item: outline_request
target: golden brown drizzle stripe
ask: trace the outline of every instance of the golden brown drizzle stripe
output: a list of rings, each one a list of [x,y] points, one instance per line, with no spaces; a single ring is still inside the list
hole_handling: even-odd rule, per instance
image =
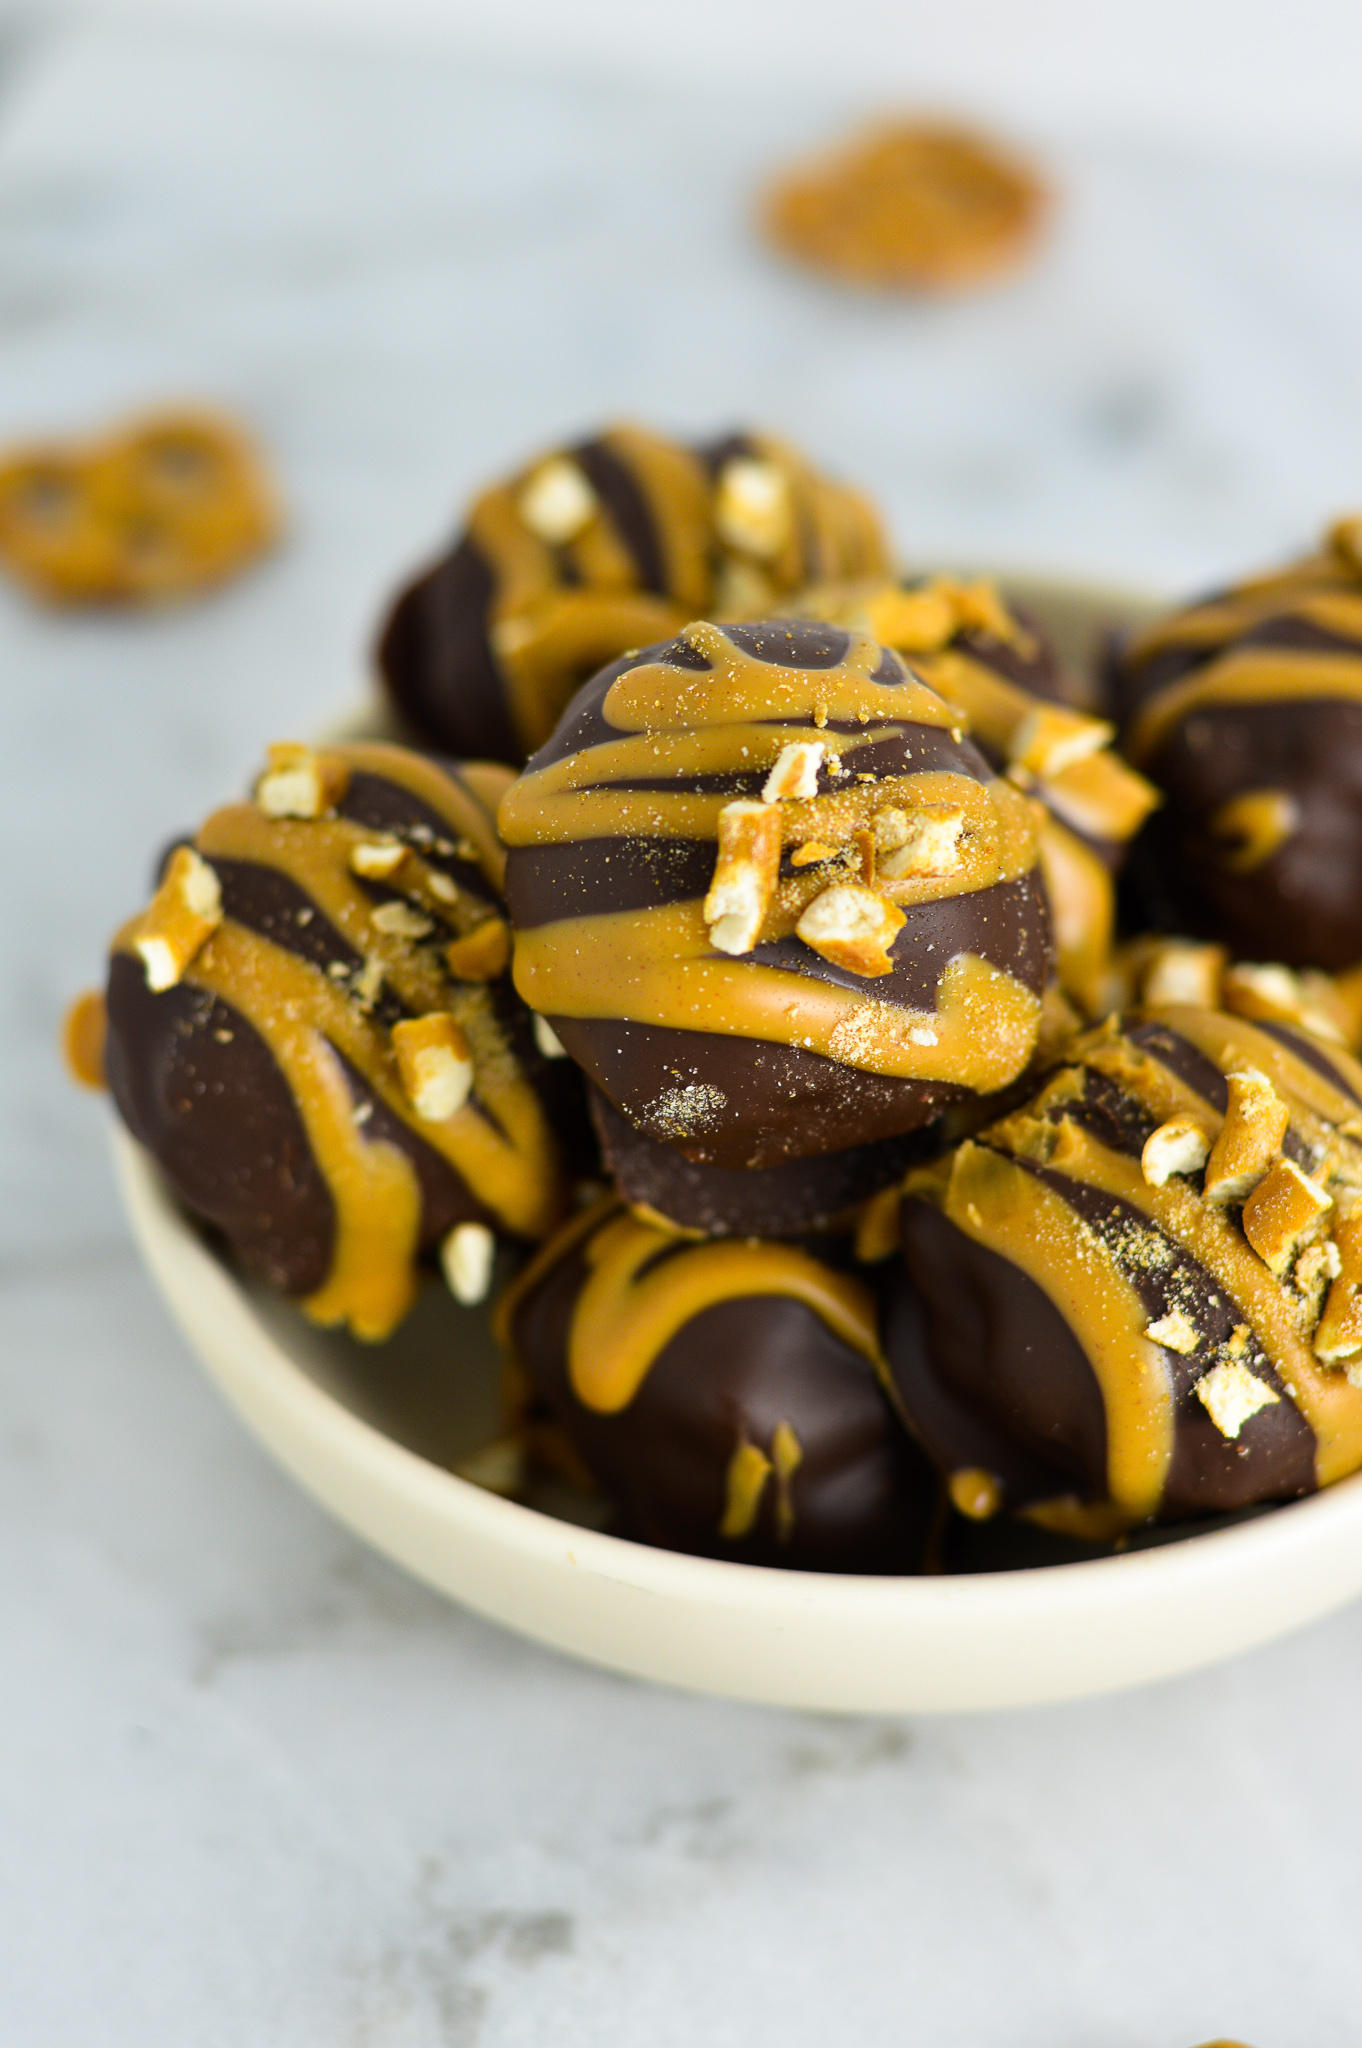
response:
[[[374,839],[375,827],[335,813],[316,819],[270,818],[256,803],[229,806],[208,819],[194,842],[203,857],[254,863],[286,876],[366,963],[367,991],[227,915],[190,963],[183,977],[237,1011],[265,1042],[288,1084],[336,1210],[335,1248],[328,1280],[302,1305],[320,1323],[347,1321],[361,1337],[384,1336],[411,1304],[420,1213],[419,1185],[412,1162],[394,1146],[366,1138],[338,1053],[352,1066],[389,1112],[446,1160],[481,1204],[512,1233],[536,1237],[551,1225],[562,1198],[559,1170],[544,1111],[516,1059],[487,986],[455,982],[442,962],[441,944],[488,918],[490,903],[464,890],[451,902],[424,884],[420,842],[413,845],[411,900],[431,922],[431,943],[418,943],[374,922],[375,899],[351,870],[354,847]],[[504,866],[489,805],[509,777],[497,770],[474,770],[462,781],[403,749],[372,744],[338,747],[327,756],[352,774],[375,777],[414,798],[445,822],[448,853],[474,858],[494,889]],[[410,1015],[449,1010],[467,1035],[474,1066],[474,1095],[443,1123],[418,1119],[402,1086],[389,1033],[372,1014],[378,988],[390,989]],[[136,917],[115,937],[114,950],[131,953],[144,923]]]
[[[635,426],[618,424],[588,443],[549,456],[478,498],[469,517],[468,536],[490,575],[492,597],[488,629],[493,655],[509,691],[512,724],[526,753],[546,740],[564,700],[563,677],[588,675],[627,644],[644,645],[669,637],[700,612],[728,618],[759,616],[778,596],[820,576],[871,574],[885,565],[884,545],[877,518],[862,497],[822,477],[791,447],[769,437],[745,434],[709,453],[679,445]],[[761,464],[785,493],[786,515],[769,551],[749,555],[725,539],[715,497],[726,461]],[[550,465],[566,465],[583,476],[597,498],[596,508],[571,535],[556,543],[535,530],[525,515],[526,491]]]
[[[857,747],[917,727],[948,731],[953,713],[912,676],[886,683],[884,651],[865,634],[847,634],[840,660],[813,670],[761,659],[716,626],[696,623],[682,640],[706,665],[680,666],[662,654],[627,668],[610,682],[601,706],[601,740],[531,767],[507,794],[498,817],[511,848],[634,839],[714,839],[725,795],[686,787],[698,775],[749,773],[772,768],[787,742],[821,736],[836,763],[827,792],[782,804],[782,844],[845,838],[887,805],[950,805],[964,816],[963,856],[956,872],[907,884],[905,904],[978,891],[1027,875],[1035,866],[1035,821],[1028,802],[1005,784],[950,770],[858,780]],[[516,985],[534,1009],[552,1016],[618,1019],[793,1044],[872,1072],[995,1088],[1017,1073],[1034,1043],[1039,999],[1007,973],[970,954],[958,954],[943,970],[935,1012],[911,1012],[877,998],[872,987],[842,988],[784,968],[716,954],[698,899],[628,911],[557,919],[516,934]],[[806,905],[827,883],[813,871],[781,880],[759,939],[789,939]],[[668,777],[683,785],[674,791],[618,785]]]
[[[1073,1328],[1094,1367],[1107,1415],[1110,1499],[1136,1521],[1156,1510],[1167,1480],[1174,1442],[1173,1379],[1188,1366],[1149,1337],[1148,1286],[1193,1265],[1205,1279],[1177,1283],[1170,1300],[1197,1327],[1210,1304],[1242,1321],[1252,1340],[1233,1355],[1275,1392],[1289,1399],[1315,1438],[1315,1483],[1325,1485],[1362,1466],[1362,1389],[1315,1358],[1309,1337],[1320,1307],[1271,1271],[1246,1239],[1236,1211],[1204,1200],[1196,1176],[1177,1176],[1155,1187],[1140,1169],[1139,1133],[1191,1111],[1213,1140],[1224,1118],[1223,1077],[1252,1068],[1268,1077],[1290,1113],[1288,1150],[1331,1190],[1340,1219],[1362,1198],[1362,1124],[1354,1091],[1362,1086],[1362,1068],[1339,1050],[1297,1043],[1224,1013],[1171,1006],[1146,1012],[1143,1023],[1124,1029],[1114,1021],[1070,1045],[1066,1064],[1033,1102],[939,1164],[909,1176],[907,1191],[937,1204],[964,1233],[1010,1259],[1038,1285]],[[1125,1106],[1126,1128],[1086,1109],[1095,1079]],[[1106,1200],[1138,1220],[1133,1229],[1095,1228],[1093,1204]],[[1223,1351],[1199,1334],[1191,1362],[1198,1375],[1209,1371]]]

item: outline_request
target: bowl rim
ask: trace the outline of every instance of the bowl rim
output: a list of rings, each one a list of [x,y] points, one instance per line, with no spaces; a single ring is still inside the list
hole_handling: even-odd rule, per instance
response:
[[[429,1584],[515,1629],[617,1670],[738,1697],[837,1710],[956,1710],[1018,1705],[1107,1691],[1196,1668],[1318,1618],[1362,1590],[1362,1474],[1247,1522],[1119,1556],[1002,1571],[914,1577],[819,1573],[686,1555],[559,1520],[538,1509],[498,1497],[391,1438],[314,1380],[262,1319],[250,1296],[179,1209],[151,1158],[111,1116],[111,1139],[120,1191],[140,1248],[172,1314],[216,1384],[261,1441],[301,1484],[350,1527]],[[582,1639],[580,1630],[516,1611],[494,1573],[480,1591],[474,1553],[480,1548],[539,1573],[642,1594],[691,1619],[761,1616],[767,1627],[860,1632],[924,1632],[937,1654],[964,1631],[1014,1640],[1028,1629],[1089,1631],[1121,1614],[1134,1627],[1166,1610],[1185,1625],[1173,1629],[1165,1653],[1112,1659],[1109,1643],[1049,1674],[1014,1669],[984,1688],[941,1672],[907,1684],[889,1672],[881,1686],[829,1672],[820,1684],[799,1657],[782,1671],[735,1668],[722,1683],[684,1657],[660,1660],[647,1643],[606,1647]],[[456,1569],[374,1513],[375,1495],[406,1507],[469,1551]],[[1258,1587],[1257,1611],[1214,1626],[1214,1607],[1245,1584]],[[1342,1573],[1314,1572],[1303,1589],[1296,1570],[1330,1554],[1348,1565]],[[1187,1609],[1206,1610],[1197,1640],[1186,1636]]]
[[[713,1694],[803,1709],[862,1712],[994,1710],[1101,1694],[1192,1672],[1311,1623],[1362,1593],[1362,1473],[1254,1519],[1118,1556],[956,1575],[901,1577],[823,1573],[685,1555],[559,1520],[542,1510],[498,1497],[389,1436],[312,1377],[174,1201],[155,1163],[110,1114],[111,1143],[121,1200],[150,1273],[192,1350],[253,1434],[308,1492],[350,1529],[419,1579],[493,1621],[608,1670]],[[1041,612],[1054,603],[1131,624],[1161,607],[1154,593],[1017,564],[985,571]],[[376,731],[373,697],[338,708],[317,739],[332,742]]]

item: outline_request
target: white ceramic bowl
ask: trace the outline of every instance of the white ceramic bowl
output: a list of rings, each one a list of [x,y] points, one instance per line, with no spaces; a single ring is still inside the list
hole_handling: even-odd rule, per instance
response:
[[[802,1708],[885,1712],[1000,1708],[1094,1694],[1177,1674],[1245,1650],[1321,1616],[1362,1592],[1362,1476],[1239,1525],[1115,1557],[1029,1569],[904,1579],[821,1575],[694,1558],[648,1548],[581,1525],[570,1496],[531,1508],[496,1497],[451,1470],[496,1432],[496,1367],[484,1318],[432,1288],[394,1340],[377,1350],[314,1328],[289,1306],[243,1285],[184,1218],[144,1153],[116,1126],[115,1151],[125,1205],[146,1261],[185,1336],[248,1426],[294,1477],[346,1525],[416,1576],[479,1612],[544,1643],[614,1669],[708,1692]],[[1086,588],[1008,579],[1068,649],[1076,654],[1096,627],[1140,614],[1136,599]]]

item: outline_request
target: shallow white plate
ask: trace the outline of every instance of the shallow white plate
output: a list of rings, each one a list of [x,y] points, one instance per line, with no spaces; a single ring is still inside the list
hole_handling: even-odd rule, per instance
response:
[[[433,1286],[391,1343],[374,1349],[314,1328],[289,1306],[243,1285],[184,1218],[144,1153],[115,1126],[119,1182],[140,1248],[183,1333],[242,1418],[285,1468],[341,1521],[416,1576],[486,1616],[559,1649],[621,1671],[709,1692],[803,1708],[860,1711],[987,1709],[1072,1698],[1150,1681],[1214,1662],[1316,1619],[1362,1592],[1362,1477],[1239,1525],[1115,1557],[1036,1568],[910,1579],[862,1578],[784,1571],[681,1556],[622,1540],[568,1518],[583,1510],[568,1494],[533,1509],[494,1496],[451,1471],[497,1431],[496,1364],[483,1312],[462,1310]],[[1007,579],[1075,656],[1098,628],[1146,609],[1136,600],[1090,589]]]

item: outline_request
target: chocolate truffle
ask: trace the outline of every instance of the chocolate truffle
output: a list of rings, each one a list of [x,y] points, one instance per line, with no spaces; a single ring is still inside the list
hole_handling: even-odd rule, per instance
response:
[[[1007,1506],[1074,1533],[1107,1534],[1156,1518],[1170,1521],[1302,1495],[1359,1469],[1362,1454],[1362,1065],[1295,1027],[1194,1007],[1158,1006],[1080,1037],[1031,1103],[908,1179],[897,1221],[904,1264],[889,1284],[884,1346],[901,1406],[966,1512],[982,1515]]]
[[[942,699],[867,634],[787,619],[748,625],[691,624],[673,641],[617,661],[580,692],[555,734],[509,791],[500,808],[518,988],[629,1124],[705,1166],[760,1169],[915,1130],[951,1101],[1001,1088],[1022,1072],[1036,1047],[1050,933],[1029,801],[991,772]]]
[[[1114,665],[1113,683],[1127,753],[1166,793],[1166,803],[1141,834],[1133,870],[1140,915],[1163,928],[1220,940],[1249,958],[1334,970],[1362,962],[1362,518],[1336,524],[1320,552],[1277,573],[1259,576],[1176,613],[1132,637]]]
[[[798,1245],[755,1242],[700,1243],[642,1220],[610,1198],[566,1227],[533,1261],[498,1309],[499,1329],[527,1387],[561,1425],[578,1456],[618,1507],[624,1534],[664,1547],[759,1564],[860,1572],[905,1572],[918,1563],[936,1491],[930,1468],[897,1420],[883,1391],[873,1295],[861,1279]]]
[[[1088,1018],[1100,1014],[1116,923],[1114,876],[1123,864],[1128,843],[1160,800],[1157,789],[1113,752],[1114,726],[1087,713],[1082,682],[1064,667],[1034,621],[1001,594],[994,582],[938,576],[913,582],[884,582],[815,589],[800,596],[792,610],[863,629],[894,650],[967,718],[971,737],[992,766],[1040,802],[1039,859],[1052,914],[1058,979],[1064,992]]]
[[[861,1204],[902,1178],[909,1166],[942,1149],[935,1125],[905,1135],[761,1168],[731,1168],[697,1163],[683,1156],[676,1146],[650,1137],[623,1117],[599,1090],[590,1088],[590,1109],[605,1166],[624,1201],[661,1222],[708,1236],[788,1237],[851,1227]]]
[[[633,426],[615,426],[576,446],[548,453],[477,499],[455,547],[399,595],[381,633],[377,661],[392,699],[418,739],[449,752],[519,763],[545,741],[577,687],[619,654],[667,637],[698,616],[756,617],[811,580],[874,575],[886,567],[886,545],[876,513],[862,496],[823,477],[792,447],[764,435],[733,434],[709,446],[689,447]]]
[[[551,1124],[554,1092],[572,1079],[567,1061],[546,1061],[507,974],[511,941],[499,897],[503,862],[493,810],[510,777],[501,767],[440,765],[393,746],[356,743],[327,750],[277,746],[251,800],[219,810],[169,858],[153,903],[114,938],[108,981],[105,1074],[119,1111],[189,1210],[222,1233],[247,1271],[294,1297],[319,1324],[347,1323],[363,1339],[387,1336],[413,1301],[419,1260],[438,1254],[452,1290],[465,1301],[486,1293],[497,1236],[532,1240],[548,1233],[565,1205],[564,1179]]]

